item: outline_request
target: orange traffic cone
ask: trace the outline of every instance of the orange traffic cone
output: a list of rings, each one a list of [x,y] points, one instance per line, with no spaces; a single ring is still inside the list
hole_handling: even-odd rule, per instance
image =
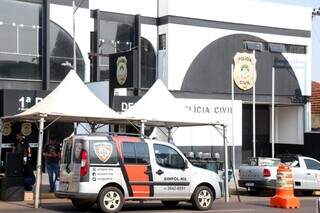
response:
[[[280,164],[277,170],[276,191],[276,195],[272,197],[270,201],[270,205],[271,207],[282,208],[287,208],[285,209],[292,208],[299,208],[300,206],[300,201],[294,196],[293,181],[292,171],[289,166],[283,165],[285,164]]]

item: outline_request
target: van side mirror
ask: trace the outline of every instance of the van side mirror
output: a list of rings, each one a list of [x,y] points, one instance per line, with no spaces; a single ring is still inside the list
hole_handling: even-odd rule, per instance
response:
[[[185,159],[184,162],[184,168],[182,169],[187,169],[188,167],[188,160]]]

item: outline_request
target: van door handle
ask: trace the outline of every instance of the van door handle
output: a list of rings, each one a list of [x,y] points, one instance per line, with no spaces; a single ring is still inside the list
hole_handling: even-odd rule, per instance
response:
[[[309,173],[307,173],[307,175],[312,175]]]
[[[148,175],[152,173],[151,172],[150,170],[147,170],[143,172]]]
[[[156,170],[156,174],[161,175],[164,173],[163,171],[159,169],[157,172]]]

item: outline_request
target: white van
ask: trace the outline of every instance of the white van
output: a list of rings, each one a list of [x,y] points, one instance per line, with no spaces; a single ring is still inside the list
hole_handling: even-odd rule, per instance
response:
[[[60,179],[57,185],[56,196],[62,198],[68,198],[72,200],[73,205],[77,208],[87,208],[96,203],[102,212],[117,212],[121,210],[125,200],[161,200],[164,205],[171,207],[177,205],[179,201],[184,201],[191,202],[194,207],[199,210],[205,210],[210,209],[214,200],[221,197],[221,190],[220,188],[221,180],[217,174],[211,171],[192,166],[178,148],[171,144],[149,139],[144,139],[137,137],[101,135],[76,135],[64,140],[62,154],[60,169]]]

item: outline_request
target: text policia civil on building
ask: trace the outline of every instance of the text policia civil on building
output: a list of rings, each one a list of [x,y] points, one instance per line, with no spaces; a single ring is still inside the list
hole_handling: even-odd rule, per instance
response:
[[[200,4],[196,1],[143,0],[139,1],[126,0],[119,6],[119,1],[84,0],[80,6],[80,1],[75,2],[79,8],[75,14],[76,68],[78,74],[89,86],[92,91],[108,105],[119,111],[139,99],[157,79],[161,79],[172,93],[176,97],[190,110],[200,116],[212,116],[216,121],[231,126],[232,115],[231,66],[237,53],[255,53],[256,62],[255,107],[255,134],[253,129],[253,89],[242,90],[235,83],[233,111],[234,129],[228,128],[226,135],[230,145],[234,137],[236,167],[253,155],[253,140],[255,136],[256,156],[271,156],[272,68],[275,67],[275,90],[274,127],[275,154],[297,150],[305,143],[304,134],[310,130],[311,117],[309,97],[311,96],[311,70],[317,69],[311,61],[312,21],[311,16],[312,8],[287,5],[255,0],[233,1],[215,1],[205,0]],[[2,116],[11,115],[20,112],[19,101],[21,97],[30,97],[32,101],[24,104],[26,109],[32,106],[36,97],[44,97],[59,84],[73,66],[73,16],[72,1],[32,1],[2,0],[0,10],[0,31],[2,36],[0,47],[0,80],[1,110]],[[219,132],[205,127],[180,128],[174,132],[172,140],[185,152],[218,152],[223,156],[222,142]],[[51,127],[48,137],[55,134],[61,140],[73,131],[73,124],[58,124]],[[21,130],[21,124],[11,124],[11,134],[2,137],[2,144],[12,144],[15,133]],[[25,137],[33,144],[37,145],[36,126],[32,125],[32,133]],[[156,128],[151,131],[153,136],[159,139],[164,138],[162,131]],[[120,126],[111,128],[134,132],[133,128]],[[116,57],[124,57],[119,63],[123,65],[118,70]],[[1,157],[4,161],[5,154],[10,148],[3,148]],[[239,76],[245,77],[248,73],[243,69]],[[255,8],[244,16],[243,12],[249,8]],[[270,11],[273,11],[273,19],[270,19]],[[283,19],[283,11],[286,11],[286,19]]]

